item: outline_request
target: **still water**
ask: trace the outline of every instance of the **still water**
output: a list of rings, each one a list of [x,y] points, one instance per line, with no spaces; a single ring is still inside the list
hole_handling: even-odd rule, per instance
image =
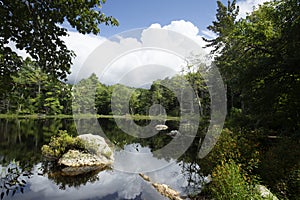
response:
[[[74,177],[64,177],[51,170],[48,163],[41,156],[41,146],[48,143],[51,136],[55,134],[60,130],[66,130],[75,136],[78,134],[75,124],[73,119],[0,119],[0,174],[1,172],[0,192],[3,199],[94,199],[112,200],[123,199],[133,199],[137,200],[142,199],[167,199],[154,189],[150,183],[143,180],[137,173],[142,172],[150,177],[151,181],[169,185],[172,188],[180,192],[183,197],[199,193],[201,189],[201,185],[205,182],[205,178],[200,176],[201,172],[196,158],[197,142],[196,140],[186,152],[186,153],[179,157],[165,156],[154,153],[165,146],[175,138],[167,134],[171,130],[178,130],[178,122],[174,121],[167,121],[168,130],[160,131],[150,138],[146,138],[134,137],[134,135],[124,133],[117,125],[113,119],[98,119],[98,122],[103,132],[109,141],[115,145],[114,152],[116,162],[111,168],[103,171],[98,171]],[[132,126],[131,122],[124,119],[122,123],[130,129]],[[145,126],[150,123],[145,120],[135,122],[141,126]],[[87,118],[80,122],[84,126],[91,127]]]

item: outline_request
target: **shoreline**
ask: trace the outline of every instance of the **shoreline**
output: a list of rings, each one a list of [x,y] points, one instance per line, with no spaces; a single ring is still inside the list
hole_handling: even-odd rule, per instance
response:
[[[12,114],[0,114],[0,119],[82,119],[95,118],[112,119],[116,118],[121,119],[125,119],[144,120],[152,120],[150,119],[157,120],[164,120],[179,121],[180,117],[167,116],[165,119],[163,116],[157,116],[137,115],[97,115],[99,114],[94,115],[90,114],[70,115],[61,114],[55,115],[33,114],[24,115]]]

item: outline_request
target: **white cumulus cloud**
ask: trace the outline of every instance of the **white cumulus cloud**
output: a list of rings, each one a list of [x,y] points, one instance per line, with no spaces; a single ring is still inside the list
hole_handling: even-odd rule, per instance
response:
[[[97,38],[86,38],[88,44],[90,40],[92,44],[86,48],[89,49],[95,48],[95,51],[87,51],[79,47],[84,39],[75,39],[80,35],[74,35],[73,39],[77,46],[70,42],[70,48],[74,49],[80,62],[74,62],[70,78],[70,82],[76,82],[91,75],[91,73],[95,73],[99,77],[101,82],[108,84],[122,83],[123,84],[133,86],[138,83],[140,85],[149,85],[150,82],[170,76],[180,72],[183,66],[186,65],[186,58],[192,55],[205,54],[210,50],[201,48],[206,44],[199,33],[199,30],[193,23],[183,20],[173,21],[169,24],[164,26],[156,23],[149,26],[148,28],[126,32],[106,40],[101,39],[97,47],[95,42],[91,41]],[[87,52],[90,52],[89,56],[87,57]],[[140,73],[144,71],[148,73]],[[84,63],[84,58],[87,58]]]
[[[16,43],[12,41],[11,41],[6,45],[9,47],[20,56],[24,59],[28,57],[29,57],[31,56],[27,53],[26,52],[23,48],[23,50],[21,50],[17,48],[16,47]]]
[[[164,29],[169,30],[175,31],[182,34],[192,38],[194,38],[198,37],[199,30],[195,25],[188,21],[180,20],[178,21],[172,21],[170,24],[163,27]]]
[[[92,35],[91,34],[85,35],[75,32],[69,31],[67,36],[66,36],[62,38],[65,42],[68,48],[69,49],[74,51],[76,55],[76,56],[73,60],[73,65],[71,69],[71,75],[67,78],[70,80],[74,79],[73,78],[76,74],[78,70],[77,69],[81,66],[82,66],[84,62],[94,49],[106,40],[106,38]]]
[[[238,18],[243,18],[247,16],[247,14],[250,14],[253,10],[257,9],[259,5],[261,5],[265,2],[271,1],[269,0],[240,0],[242,1],[238,1],[237,4],[238,5],[240,10],[239,9],[239,13]]]

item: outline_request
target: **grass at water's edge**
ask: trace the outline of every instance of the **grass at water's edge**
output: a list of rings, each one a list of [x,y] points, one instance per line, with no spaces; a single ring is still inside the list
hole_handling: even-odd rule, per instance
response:
[[[26,115],[10,114],[0,114],[0,119],[58,119],[56,118],[63,119],[68,119],[72,118],[76,119],[81,118],[79,119],[98,118],[104,118],[111,119],[115,118],[124,119],[145,120],[151,120],[149,119],[158,120],[164,119],[167,120],[172,120],[176,121],[180,120],[180,117],[177,117],[167,116],[166,119],[162,116],[155,116],[135,115],[94,115],[90,114],[70,115],[66,115],[62,114],[56,115],[33,114]]]
[[[18,119],[38,119],[42,118],[40,119],[53,118],[71,118],[74,116],[70,115],[51,115],[35,114],[27,114],[25,115],[21,114],[23,115],[15,114],[0,114],[0,119],[5,119],[10,118],[15,119],[13,118]]]

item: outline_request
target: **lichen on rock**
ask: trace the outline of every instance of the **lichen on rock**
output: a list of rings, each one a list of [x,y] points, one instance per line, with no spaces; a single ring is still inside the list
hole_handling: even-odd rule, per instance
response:
[[[106,142],[104,138],[98,135],[88,134],[83,134],[85,135],[80,135],[77,137],[84,141],[85,147],[89,153],[94,154],[100,157],[104,156],[108,159],[110,160],[114,160],[113,154],[112,150]]]
[[[58,164],[67,166],[72,167],[91,166],[95,165],[98,166],[106,166],[112,164],[112,161],[107,159],[106,157],[102,156],[101,157],[93,154],[81,152],[77,150],[70,150],[66,153],[59,159]]]

